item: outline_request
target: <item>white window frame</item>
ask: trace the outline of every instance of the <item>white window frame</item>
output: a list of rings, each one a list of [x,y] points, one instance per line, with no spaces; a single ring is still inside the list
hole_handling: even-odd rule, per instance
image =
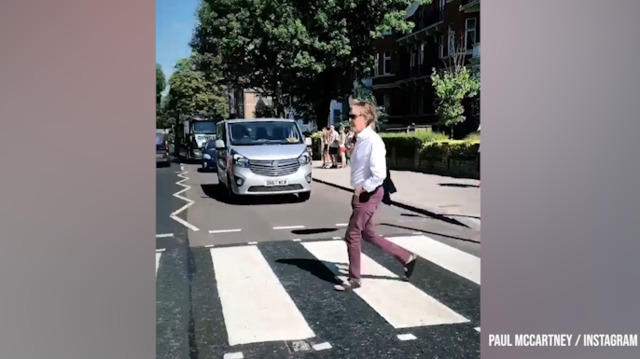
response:
[[[477,19],[475,18],[469,18],[465,19],[465,30],[464,39],[465,49],[469,51],[470,50],[472,50],[473,46],[477,41]],[[472,39],[471,48],[467,48],[468,40],[472,35]],[[468,26],[471,22],[473,23],[473,27]]]
[[[383,74],[390,74],[391,72],[391,53],[389,52],[384,52],[383,55]],[[389,61],[389,68],[387,68],[387,61]]]
[[[419,46],[418,65],[421,66],[424,64],[425,52],[425,42],[422,42]]]
[[[438,43],[439,59],[445,58],[444,57],[444,46],[445,42],[444,39],[444,35],[440,35],[438,39]]]

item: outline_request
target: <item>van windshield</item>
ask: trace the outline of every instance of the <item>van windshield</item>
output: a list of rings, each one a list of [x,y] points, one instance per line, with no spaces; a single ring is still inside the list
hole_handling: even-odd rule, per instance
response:
[[[235,145],[244,145],[285,144],[299,144],[303,143],[302,136],[294,122],[280,121],[262,121],[248,122],[229,123],[230,144]]]

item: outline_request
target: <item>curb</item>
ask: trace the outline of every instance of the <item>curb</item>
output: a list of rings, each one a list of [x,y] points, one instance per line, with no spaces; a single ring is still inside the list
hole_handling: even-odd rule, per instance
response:
[[[395,201],[391,200],[391,205],[407,210],[425,215],[426,216],[446,222],[452,224],[460,226],[471,229],[475,229],[455,219],[449,217],[424,208],[419,208],[408,204]],[[320,183],[349,192],[353,193],[355,191],[351,188],[343,186],[330,182],[322,180],[312,177],[313,181]]]

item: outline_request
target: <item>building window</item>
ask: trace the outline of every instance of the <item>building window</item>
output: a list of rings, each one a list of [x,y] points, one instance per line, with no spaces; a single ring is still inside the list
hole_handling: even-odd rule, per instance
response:
[[[384,72],[384,65],[383,61],[380,61],[380,53],[379,53],[377,54],[376,55],[376,63],[377,67],[376,76],[382,75]]]
[[[384,59],[383,66],[384,64],[383,71],[384,69],[383,73],[385,74],[387,74],[391,73],[391,53],[389,52],[385,52],[384,55]]]
[[[390,95],[387,93],[386,92],[383,96],[383,102],[384,112],[389,113],[389,111],[391,104]]]
[[[410,50],[410,68],[412,71],[415,66],[416,61],[415,60],[415,55],[416,51],[414,47],[413,46]]]
[[[444,19],[445,4],[445,0],[440,0],[439,2],[438,11],[439,21],[443,21]]]
[[[467,50],[472,50],[475,43],[476,43],[477,39],[477,31],[476,29],[477,23],[475,18],[469,18],[465,20],[465,44]]]
[[[425,48],[425,44],[424,42],[420,44],[419,57],[418,63],[421,67],[424,63],[424,56]]]
[[[445,54],[444,53],[444,36],[440,36],[438,39],[438,47],[439,55],[438,55],[440,59],[444,58]]]
[[[375,60],[375,64],[373,69],[373,75],[374,77],[379,75],[379,68],[380,58],[379,53],[376,53]]]
[[[455,33],[451,26],[449,26],[448,33],[448,56],[455,56],[456,51],[455,46]]]

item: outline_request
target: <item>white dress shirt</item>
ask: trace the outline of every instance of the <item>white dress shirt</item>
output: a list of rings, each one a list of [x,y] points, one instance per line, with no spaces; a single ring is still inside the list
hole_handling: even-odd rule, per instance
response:
[[[386,177],[386,150],[384,142],[381,138],[371,127],[368,127],[357,135],[355,147],[351,156],[351,185],[355,188],[360,186],[367,192],[371,192],[383,184]]]

